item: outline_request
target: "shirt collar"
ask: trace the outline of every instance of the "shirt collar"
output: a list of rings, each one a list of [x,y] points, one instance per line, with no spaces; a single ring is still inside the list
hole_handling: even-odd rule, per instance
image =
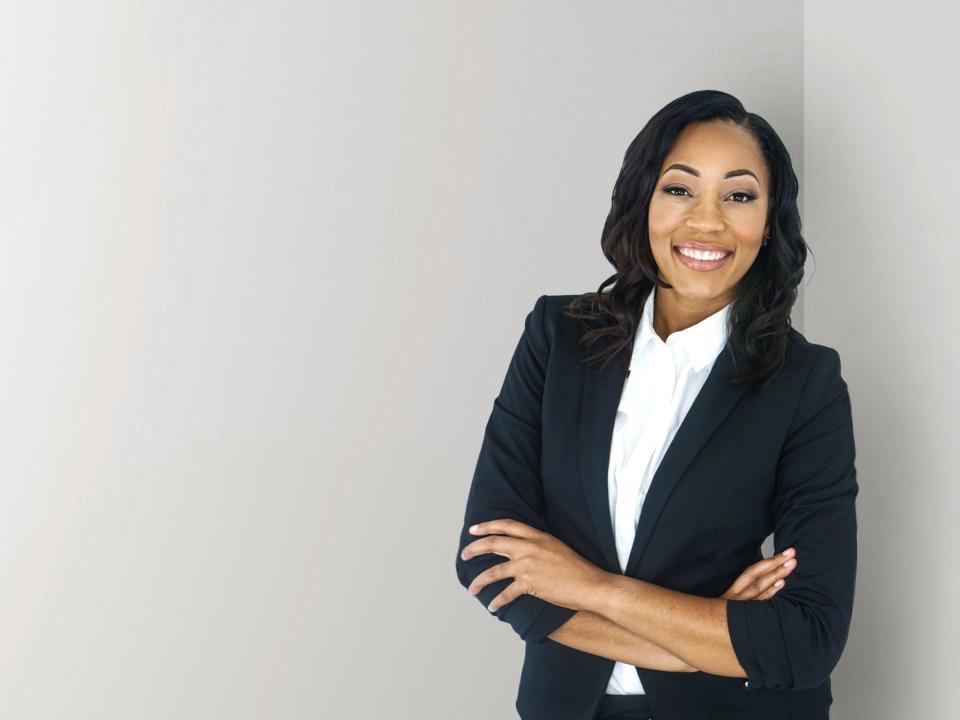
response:
[[[640,353],[648,342],[654,342],[664,346],[673,346],[686,352],[693,370],[699,372],[712,363],[722,350],[728,340],[727,319],[733,304],[733,300],[722,308],[699,322],[683,330],[670,333],[665,344],[653,329],[653,322],[656,286],[651,291],[644,305],[632,355],[634,357]]]

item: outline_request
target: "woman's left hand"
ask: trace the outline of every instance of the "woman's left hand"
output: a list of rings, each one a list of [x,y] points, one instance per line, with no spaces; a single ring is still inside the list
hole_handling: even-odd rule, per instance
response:
[[[507,562],[498,563],[478,575],[467,590],[473,595],[488,584],[509,577],[515,578],[487,607],[491,613],[523,594],[529,594],[554,604],[576,610],[586,609],[609,573],[586,560],[554,536],[513,519],[500,519],[480,523],[469,530],[473,535],[489,535],[468,544],[460,555],[464,559],[491,552],[509,558]]]

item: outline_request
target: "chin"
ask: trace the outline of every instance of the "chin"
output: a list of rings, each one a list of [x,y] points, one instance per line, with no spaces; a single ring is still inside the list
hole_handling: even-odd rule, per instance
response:
[[[696,281],[678,280],[672,283],[668,278],[667,282],[673,286],[674,290],[680,297],[700,302],[711,301],[727,294],[733,288],[725,284],[714,281]]]

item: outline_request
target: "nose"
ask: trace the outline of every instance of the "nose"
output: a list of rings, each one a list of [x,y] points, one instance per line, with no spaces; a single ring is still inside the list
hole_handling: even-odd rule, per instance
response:
[[[711,200],[705,197],[694,205],[687,220],[687,225],[690,230],[700,232],[706,234],[719,232],[724,229],[724,225],[721,214],[715,203]]]

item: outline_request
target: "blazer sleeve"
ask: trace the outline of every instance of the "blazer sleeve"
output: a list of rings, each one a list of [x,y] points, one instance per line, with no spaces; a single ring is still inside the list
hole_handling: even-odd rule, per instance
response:
[[[467,588],[480,573],[498,563],[507,561],[506,557],[489,553],[462,560],[459,555],[465,546],[483,536],[469,534],[469,526],[480,522],[504,518],[511,518],[544,530],[544,497],[540,468],[541,446],[541,406],[549,348],[544,316],[547,296],[541,295],[526,318],[523,332],[516,347],[486,426],[468,497],[457,553],[456,568],[460,583]],[[531,595],[523,594],[494,611],[499,620],[509,623],[517,634],[527,642],[539,643],[575,614],[575,610],[553,604]],[[487,585],[475,596],[484,607],[512,583],[514,578],[505,578]]]
[[[836,350],[821,345],[778,460],[773,501],[776,553],[795,546],[798,565],[787,579],[785,587],[769,600],[728,600],[727,607],[728,628],[735,653],[748,676],[747,688],[805,689],[825,683],[843,652],[852,618],[857,557],[857,525],[854,501],[858,493],[851,405],[847,386],[841,375],[840,359]]]

